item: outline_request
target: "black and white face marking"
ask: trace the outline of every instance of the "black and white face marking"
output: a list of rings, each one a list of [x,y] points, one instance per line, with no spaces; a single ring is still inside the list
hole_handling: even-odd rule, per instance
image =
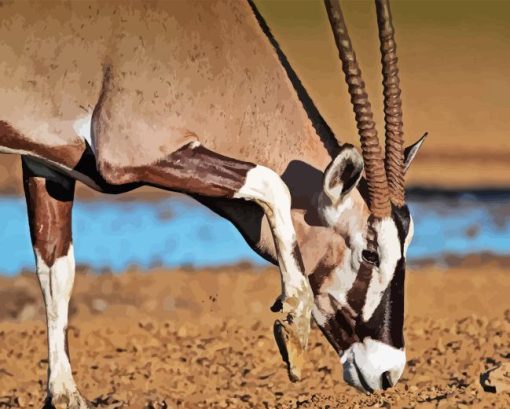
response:
[[[357,324],[355,329],[358,339],[344,353],[342,360],[344,368],[344,379],[350,384],[364,391],[371,392],[378,389],[385,389],[394,385],[402,375],[406,362],[403,333],[405,262],[406,238],[402,233],[404,229],[399,227],[404,227],[398,215],[394,215],[391,219],[381,221],[378,231],[378,245],[380,257],[380,265],[373,268],[365,297],[365,302],[361,310],[361,318]],[[395,244],[395,235],[399,240]]]
[[[371,216],[361,192],[363,188],[356,188],[362,180],[364,161],[355,148],[345,144],[338,155],[326,169],[323,184],[323,192],[319,195],[318,211],[323,223],[335,237],[330,243],[337,243],[334,248],[324,248],[322,257],[308,277],[314,293],[313,316],[323,333],[341,357],[344,367],[344,378],[346,382],[365,392],[388,388],[396,383],[402,374],[406,362],[403,335],[405,260],[407,249],[413,237],[413,223],[407,206],[393,207],[391,216],[380,219]],[[405,170],[409,166],[424,138],[405,151]]]
[[[314,290],[316,303],[313,312],[314,317],[331,344],[340,355],[344,368],[344,378],[347,383],[363,391],[368,392],[393,386],[402,374],[406,363],[403,332],[404,303],[405,255],[413,233],[412,221],[407,207],[393,209],[392,217],[382,219],[368,218],[364,233],[361,238],[352,232],[351,239],[346,241],[346,246],[341,263],[331,270],[322,287],[315,286]]]

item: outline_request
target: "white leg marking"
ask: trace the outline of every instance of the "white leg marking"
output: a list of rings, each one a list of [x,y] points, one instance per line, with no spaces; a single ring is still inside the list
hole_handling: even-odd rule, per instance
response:
[[[37,272],[42,290],[46,309],[47,319],[49,362],[49,372],[48,387],[50,395],[54,397],[70,395],[77,392],[77,388],[73,378],[69,358],[66,351],[66,332],[68,321],[68,306],[74,281],[75,265],[73,247],[71,243],[67,255],[57,259],[52,266],[48,266],[40,256],[39,251],[35,249]]]
[[[261,166],[256,166],[247,173],[245,184],[241,188],[234,197],[254,201],[260,204],[264,210],[272,229],[277,250],[279,263],[282,276],[282,282],[284,295],[290,296],[297,295],[297,290],[301,290],[305,287],[309,289],[308,281],[297,262],[293,254],[296,243],[296,234],[294,229],[290,211],[291,207],[291,199],[290,194],[286,185],[276,173],[268,168]]]

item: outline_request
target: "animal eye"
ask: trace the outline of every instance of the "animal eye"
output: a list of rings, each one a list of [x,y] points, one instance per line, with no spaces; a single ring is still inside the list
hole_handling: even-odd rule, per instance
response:
[[[370,264],[378,266],[379,264],[379,257],[377,253],[377,252],[367,250],[363,250],[362,253],[362,257],[364,261]]]

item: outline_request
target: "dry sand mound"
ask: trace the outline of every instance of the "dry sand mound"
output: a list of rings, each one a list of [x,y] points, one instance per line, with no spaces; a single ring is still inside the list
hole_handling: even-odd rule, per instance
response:
[[[83,393],[99,407],[160,408],[335,408],[391,407],[448,408],[477,407],[510,408],[510,393],[502,387],[495,393],[484,391],[480,385],[480,373],[499,365],[500,369],[488,381],[502,386],[507,379],[510,356],[510,314],[508,298],[510,283],[507,273],[496,267],[487,266],[465,270],[438,271],[429,268],[408,274],[406,337],[408,353],[408,366],[398,387],[368,397],[346,386],[341,379],[341,364],[318,329],[313,330],[304,381],[294,384],[289,382],[272,336],[271,328],[273,317],[268,308],[278,292],[278,275],[274,269],[254,270],[246,265],[218,270],[196,271],[172,271],[156,270],[145,273],[133,270],[118,276],[78,274],[73,300],[69,341],[75,377]],[[25,274],[14,278],[1,278],[0,346],[0,407],[40,407],[45,393],[46,339],[40,296],[35,276]]]

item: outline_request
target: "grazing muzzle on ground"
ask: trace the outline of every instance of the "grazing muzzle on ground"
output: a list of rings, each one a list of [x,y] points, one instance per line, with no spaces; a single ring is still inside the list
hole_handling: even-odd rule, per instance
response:
[[[363,342],[355,342],[349,349],[345,351],[341,359],[343,366],[343,376],[345,381],[350,385],[364,392],[372,393],[377,390],[383,389],[387,389],[395,385],[403,373],[406,361],[405,350],[396,348],[381,342],[366,337]]]

